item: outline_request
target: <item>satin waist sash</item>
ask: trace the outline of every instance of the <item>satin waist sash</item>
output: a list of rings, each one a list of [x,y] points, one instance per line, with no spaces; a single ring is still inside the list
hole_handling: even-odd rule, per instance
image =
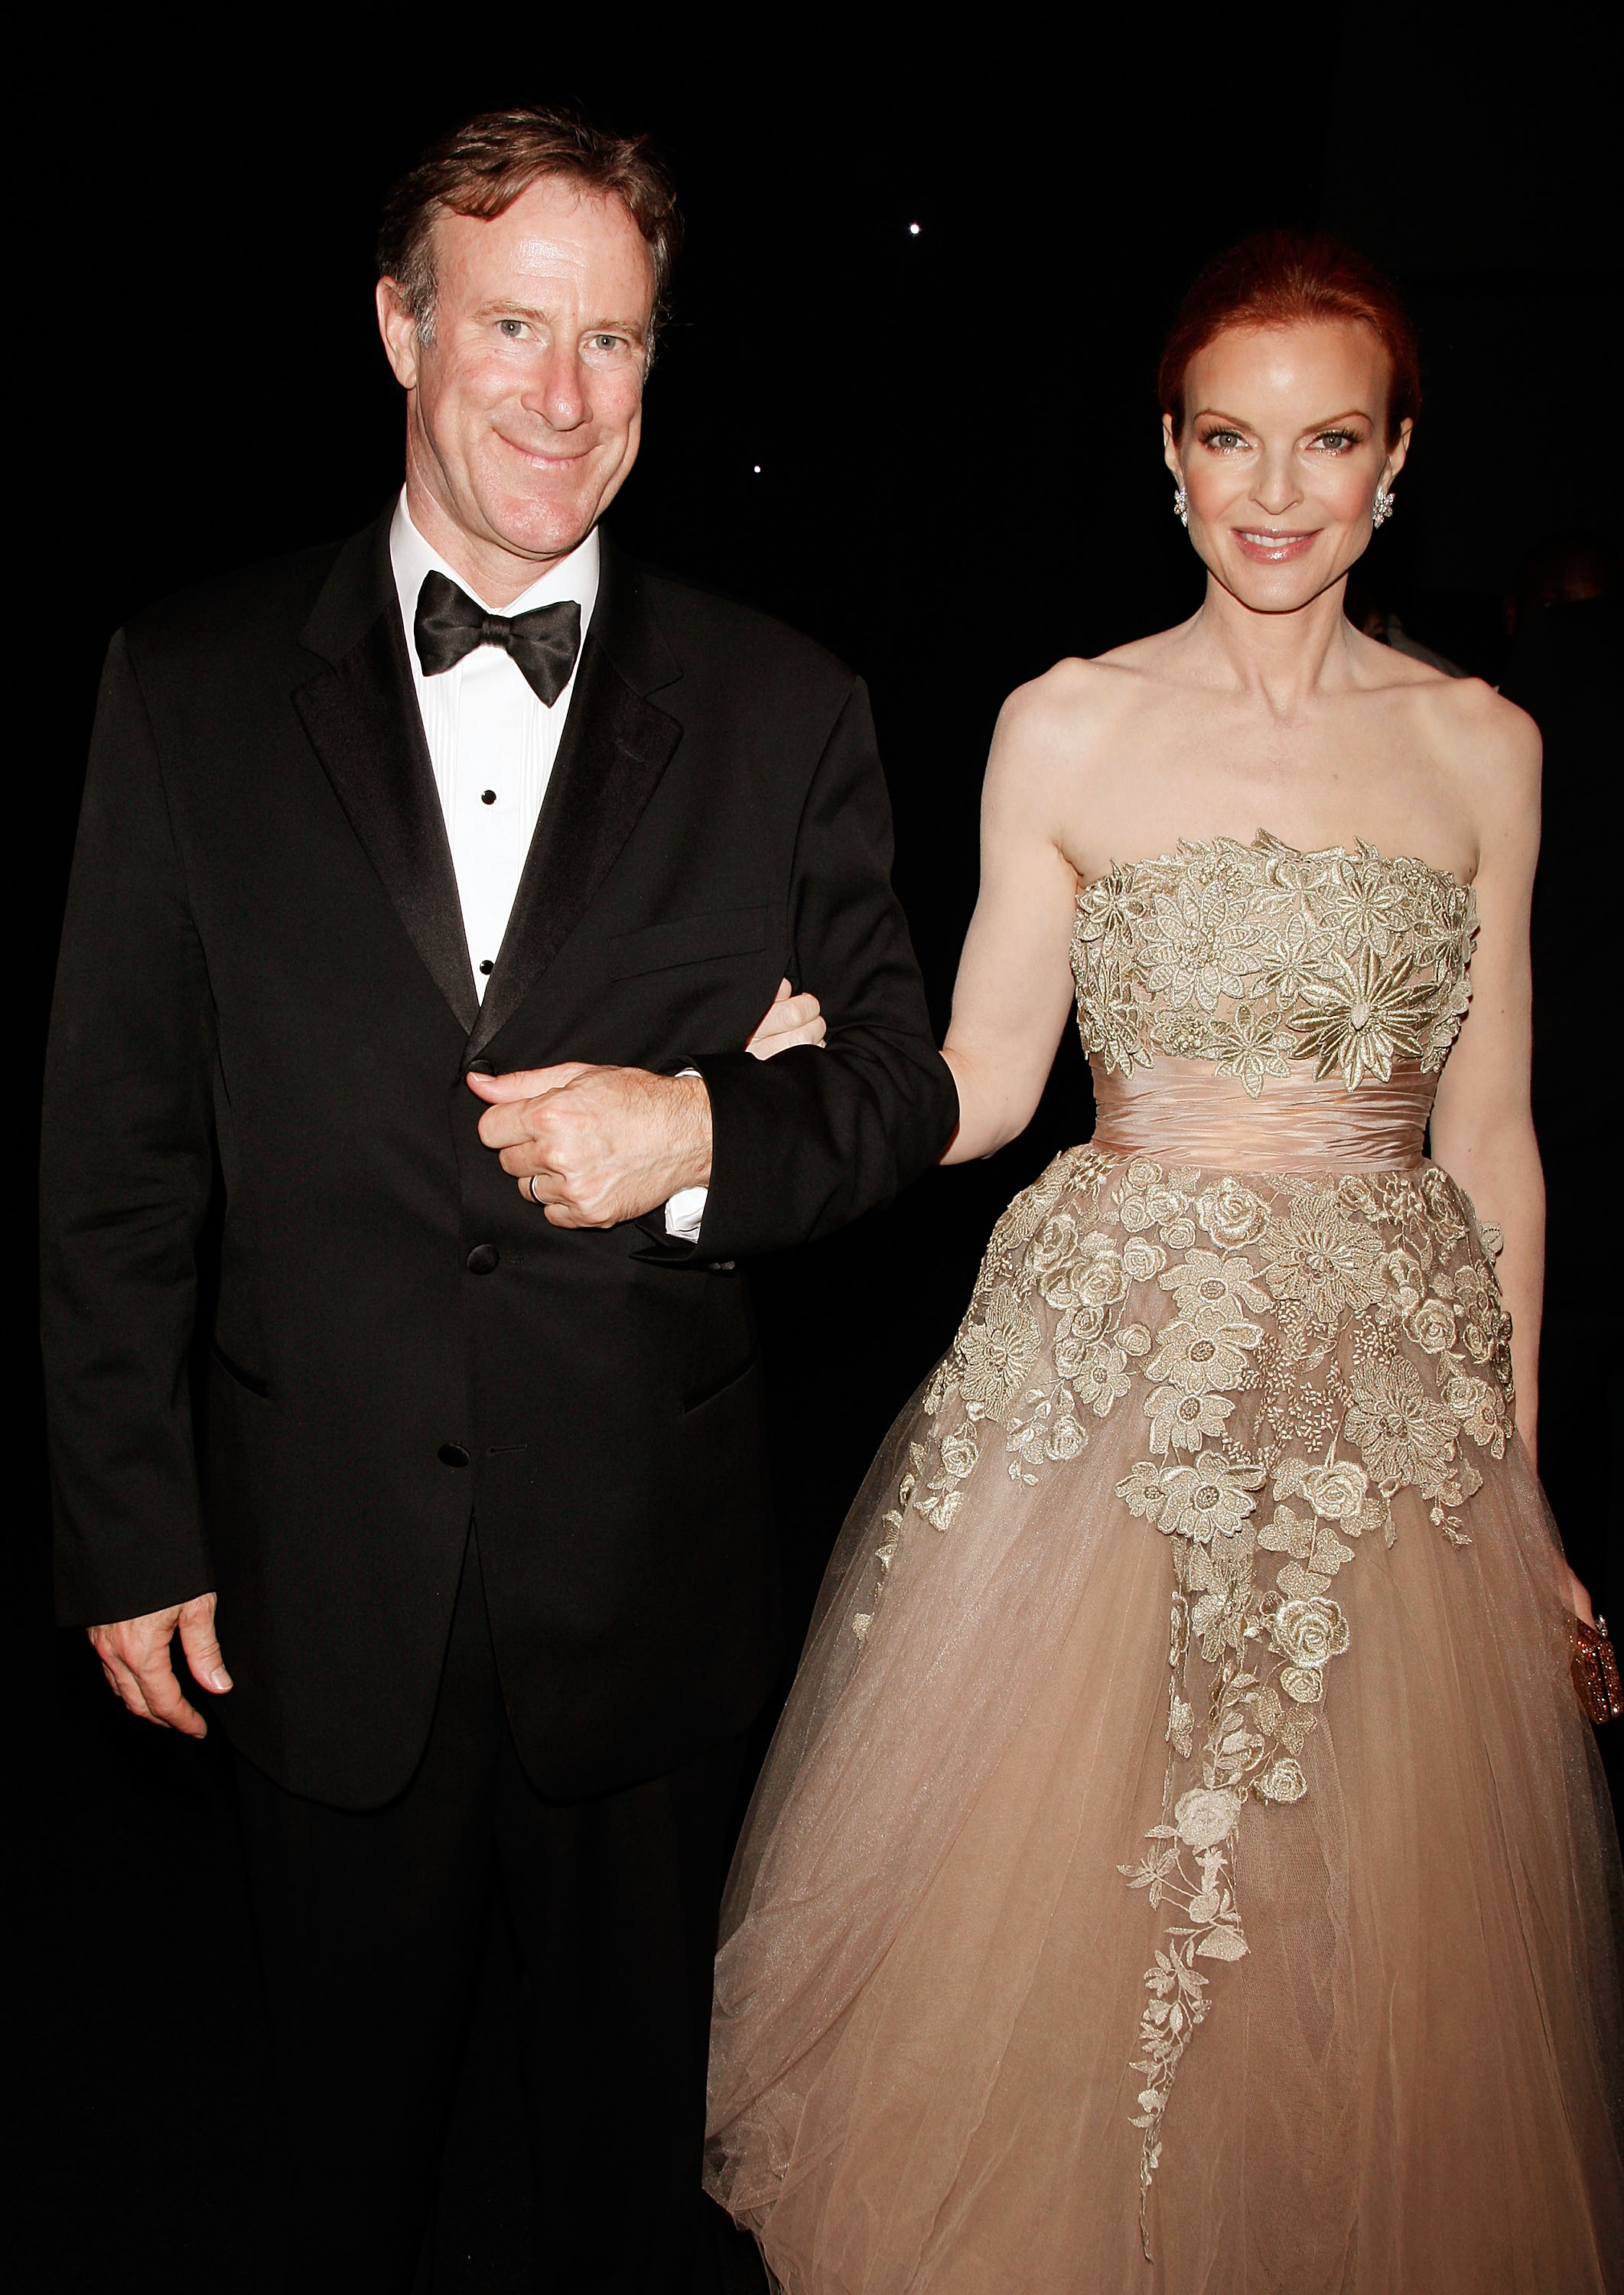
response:
[[[1351,1092],[1339,1079],[1267,1079],[1260,1097],[1251,1098],[1241,1081],[1161,1061],[1127,1074],[1106,1072],[1097,1059],[1091,1063],[1098,1114],[1091,1145],[1105,1151],[1239,1172],[1377,1168],[1410,1170],[1419,1166],[1436,1081],[1413,1065],[1394,1074],[1386,1084],[1367,1076]]]

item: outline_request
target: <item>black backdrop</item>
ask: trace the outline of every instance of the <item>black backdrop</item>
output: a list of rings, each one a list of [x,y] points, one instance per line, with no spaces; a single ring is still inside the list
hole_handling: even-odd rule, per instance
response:
[[[488,103],[562,97],[658,138],[678,174],[690,234],[649,396],[645,452],[613,520],[631,549],[806,627],[869,677],[898,819],[899,878],[940,1022],[975,890],[977,783],[999,700],[1063,652],[1091,652],[1191,610],[1199,574],[1171,513],[1151,381],[1161,329],[1198,261],[1248,228],[1318,223],[1348,235],[1398,274],[1421,321],[1427,401],[1418,443],[1368,570],[1414,633],[1490,677],[1503,659],[1500,597],[1531,541],[1575,524],[1620,532],[1597,355],[1617,294],[1604,266],[1602,84],[1579,11],[1546,8],[1500,52],[1483,48],[1484,15],[1440,11],[1400,44],[1367,20],[1200,12],[1155,44],[1085,14],[1062,39],[1017,9],[979,32],[986,54],[848,12],[567,34],[367,7],[145,23],[55,47],[26,80],[17,108],[31,155],[12,177],[12,559],[37,597],[48,705],[12,747],[20,790],[27,1098],[30,1101],[95,678],[110,631],[149,600],[216,570],[360,526],[398,485],[400,409],[372,328],[370,253],[379,190],[443,126]],[[17,1545],[24,1690],[9,1743],[29,1842],[45,2171],[37,2187],[43,2287],[99,2286],[121,2257],[246,2285],[242,2219],[257,2041],[248,1938],[216,1752],[164,1739],[113,1711],[81,1639],[50,1635],[38,1433],[29,1421]],[[885,1425],[950,1335],[996,1210],[1089,1121],[1086,1068],[1069,1042],[1030,1133],[983,1167],[929,1178],[886,1217],[760,1271],[792,1607],[804,1613],[842,1512]],[[453,2134],[438,2284],[514,2285],[523,2217],[498,1933]]]

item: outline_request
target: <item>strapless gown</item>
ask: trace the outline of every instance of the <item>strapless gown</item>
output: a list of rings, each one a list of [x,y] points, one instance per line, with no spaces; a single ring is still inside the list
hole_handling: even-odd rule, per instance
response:
[[[1099,1122],[999,1220],[958,1338],[883,1447],[839,1542],[730,1878],[717,1972],[706,2177],[790,2295],[1569,2295],[1621,2284],[1624,2259],[1618,1845],[1594,1743],[1573,1692],[1559,1541],[1514,1425],[1507,1322],[1493,1270],[1498,1237],[1422,1148],[1434,1085],[1467,1006],[1475,901],[1447,874],[1365,846],[1303,854],[1262,834],[1117,868],[1081,894],[1073,958]],[[1619,1477],[1598,1437],[1597,1503]]]

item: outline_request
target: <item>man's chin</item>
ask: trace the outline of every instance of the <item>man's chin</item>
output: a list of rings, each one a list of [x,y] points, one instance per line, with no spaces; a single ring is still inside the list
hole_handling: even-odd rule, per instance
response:
[[[568,554],[583,542],[596,521],[599,505],[595,498],[590,502],[549,503],[508,500],[487,508],[486,523],[500,545],[519,556],[539,559],[556,559]]]

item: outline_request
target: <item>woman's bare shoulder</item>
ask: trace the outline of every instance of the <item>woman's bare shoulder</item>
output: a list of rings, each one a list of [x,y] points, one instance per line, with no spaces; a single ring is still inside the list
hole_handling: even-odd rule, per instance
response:
[[[1533,719],[1480,678],[1444,678],[1417,690],[1411,702],[1424,730],[1425,744],[1472,822],[1482,864],[1507,859],[1531,872],[1538,841],[1542,757],[1541,738]]]
[[[1061,795],[1073,804],[1080,791],[1086,791],[1096,761],[1112,753],[1115,731],[1134,706],[1144,680],[1132,670],[1112,661],[1065,657],[1008,695],[1000,711],[987,768],[988,801],[1032,806],[1049,817]]]
[[[1533,718],[1480,678],[1442,679],[1416,696],[1417,706],[1425,712],[1430,734],[1448,765],[1476,788],[1514,801],[1538,790],[1542,758],[1541,736]]]
[[[1169,673],[1179,631],[1169,631],[1117,647],[1096,657],[1067,657],[1009,695],[999,717],[999,739],[1016,742],[1031,753],[1061,750],[1074,763],[1100,734],[1114,732],[1127,715],[1154,701],[1157,691],[1174,681]]]

